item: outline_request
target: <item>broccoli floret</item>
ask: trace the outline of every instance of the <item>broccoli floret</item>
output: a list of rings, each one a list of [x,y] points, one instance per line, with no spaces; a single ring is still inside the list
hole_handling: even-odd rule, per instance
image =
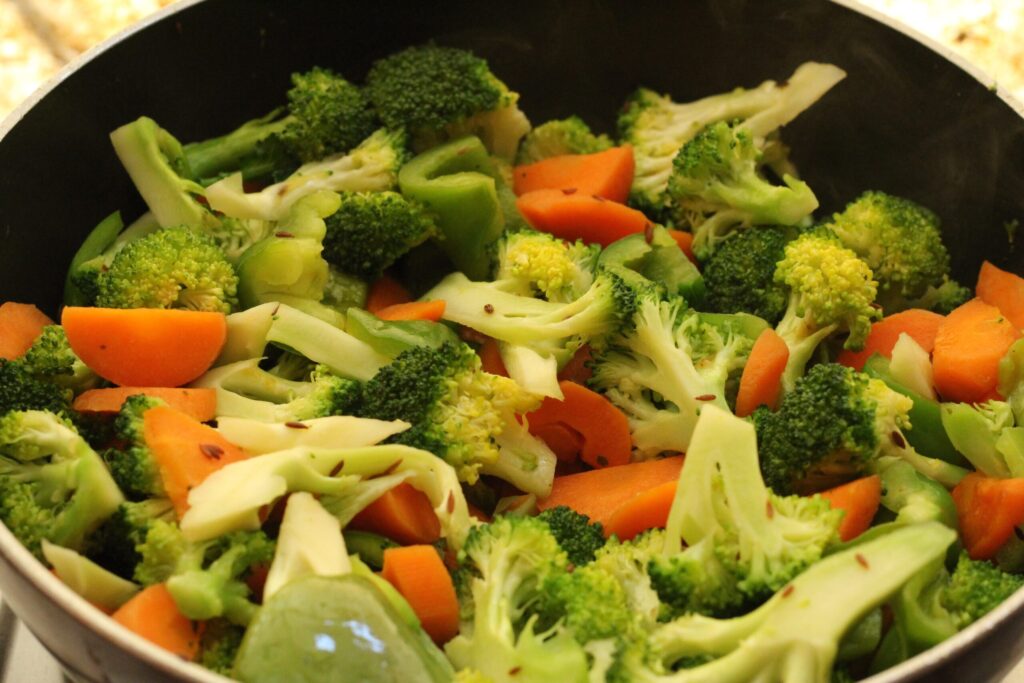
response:
[[[514,158],[521,138],[531,129],[529,123],[517,106],[518,94],[513,92],[492,73],[486,61],[466,50],[430,44],[409,48],[376,61],[367,74],[367,92],[382,121],[391,128],[407,128],[412,135],[414,149],[421,151],[463,135],[474,134],[481,138],[491,153],[510,161]]]
[[[9,360],[0,358],[0,416],[15,410],[44,410],[59,414],[69,413],[73,392],[69,389],[33,375],[28,366],[20,360]]]
[[[430,216],[421,205],[410,201],[396,192],[373,192],[369,193],[346,193],[342,195],[339,209],[326,218],[326,236],[324,240],[324,258],[343,272],[368,280],[375,280],[403,254],[438,233]]]
[[[156,521],[170,522],[175,520],[173,505],[166,499],[150,499],[142,501],[122,503],[106,521],[89,537],[87,545],[87,557],[121,577],[130,580],[134,579],[135,569],[142,559],[137,547],[146,541],[149,530]]]
[[[290,75],[292,86],[287,93],[288,105],[286,111],[276,110],[264,117],[248,122],[227,135],[184,146],[184,153],[192,173],[201,183],[208,184],[226,173],[241,171],[247,179],[288,173],[301,163],[323,159],[329,155],[349,151],[378,127],[376,116],[364,92],[339,74],[328,69],[315,67],[309,71]]]
[[[694,233],[693,249],[698,258],[704,260],[713,252],[719,242],[740,228],[748,228],[753,225],[782,225],[789,226],[805,224],[818,205],[818,201],[807,184],[789,175],[783,177],[783,185],[772,185],[759,171],[763,151],[757,144],[751,131],[737,123],[718,122],[704,129],[682,147],[674,160],[667,191],[677,227],[688,226]]]
[[[595,553],[595,564],[608,573],[616,577],[625,594],[630,611],[637,615],[641,623],[649,627],[653,626],[663,611],[661,601],[653,586],[648,570],[651,558],[661,553],[665,546],[664,530],[660,529],[652,529],[624,542],[614,536],[608,540],[606,544]]]
[[[786,245],[793,237],[784,227],[762,226],[742,231],[723,241],[703,265],[702,273],[707,293],[705,299],[707,310],[723,313],[747,312],[756,315],[774,325],[782,319],[788,303],[789,291],[785,284],[774,280],[777,263],[783,259]]]
[[[86,538],[125,500],[100,457],[70,425],[55,414],[39,410],[15,410],[0,416],[0,519],[28,549],[41,558],[41,543],[44,539],[74,550],[81,549]]]
[[[438,348],[419,347],[403,352],[390,364],[381,369],[365,386],[362,416],[386,420],[403,420],[412,424],[410,429],[394,437],[395,442],[427,450],[442,458],[457,470],[460,481],[475,482],[483,465],[501,460],[501,448],[496,440],[515,420],[515,415],[534,408],[540,403],[510,379],[482,372],[478,355],[467,344],[448,342]]]
[[[205,622],[200,644],[200,653],[198,661],[202,666],[226,677],[231,677],[233,673],[233,665],[246,630],[225,619],[215,619]]]
[[[1024,576],[1004,572],[987,561],[973,560],[963,551],[941,597],[942,605],[951,613],[958,628],[963,629],[992,610],[1018,590],[1024,583]]]
[[[784,397],[777,413],[762,408],[755,413],[754,422],[757,430],[762,470],[769,487],[780,493],[811,493],[829,488],[874,471],[878,457],[889,455],[902,458],[923,474],[946,483],[955,484],[964,471],[953,465],[917,454],[907,442],[901,431],[909,426],[908,412],[912,405],[910,399],[888,388],[883,382],[838,364],[824,363],[812,367],[795,385],[795,389]]]
[[[557,624],[562,624],[580,644],[618,636],[639,637],[643,630],[639,615],[631,611],[627,596],[616,576],[592,564],[567,571],[552,573],[544,583],[535,603],[531,607],[531,612],[537,615],[536,628],[546,630]]]
[[[211,238],[184,226],[162,229],[131,242],[116,254],[109,266],[98,278],[97,306],[111,308],[172,308],[229,313],[237,304],[236,294],[238,279],[232,266]]]
[[[605,545],[603,528],[600,522],[592,522],[588,516],[577,512],[566,506],[562,505],[544,511],[537,517],[547,524],[561,547],[566,553],[569,561],[577,568],[594,561],[595,553]]]
[[[932,287],[931,297],[937,305],[952,295],[959,296],[960,287],[954,283],[948,285],[945,297],[936,291],[949,276],[949,255],[943,242],[939,219],[933,212],[909,200],[877,191],[868,191],[846,206],[843,212],[835,214],[827,225],[845,246],[853,251],[869,265],[878,283],[878,300],[888,314],[910,307],[912,301],[925,296]]]
[[[631,201],[657,219],[665,212],[667,203],[666,190],[677,152],[706,126],[723,121],[744,120],[744,126],[757,139],[764,138],[793,119],[822,96],[846,75],[841,69],[827,64],[807,63],[802,65],[782,84],[767,80],[756,88],[748,90],[739,88],[731,92],[711,96],[690,103],[680,104],[649,89],[642,88],[632,95],[624,107],[618,121],[620,140],[633,146],[636,164]]]
[[[158,464],[145,439],[144,416],[149,409],[166,404],[162,400],[140,394],[126,398],[114,422],[115,432],[119,440],[125,445],[123,449],[111,449],[105,452],[104,456],[112,476],[126,496],[131,500],[138,501],[163,496],[165,492]]]
[[[664,451],[685,452],[703,407],[713,404],[727,410],[726,386],[731,374],[743,367],[753,343],[745,334],[728,326],[724,329],[706,322],[679,297],[671,297],[663,301],[655,289],[640,293],[636,314],[624,331],[609,340],[608,347],[595,354],[591,384],[624,412],[629,420],[635,449],[644,457],[653,457]]]
[[[100,385],[101,379],[81,361],[70,347],[65,330],[59,325],[47,325],[19,361],[27,371],[38,380],[50,382],[60,387],[64,387],[78,393]]]
[[[458,580],[464,597],[460,633],[445,646],[445,651],[456,669],[472,668],[495,681],[533,680],[555,680],[574,681],[586,679],[587,664],[584,652],[564,625],[556,624],[546,632],[537,633],[537,617],[529,612],[549,580],[565,573],[567,560],[547,526],[538,519],[525,516],[504,516],[472,530],[459,554]]]
[[[591,154],[606,150],[614,146],[613,141],[605,134],[595,135],[584,121],[579,116],[571,116],[565,119],[548,121],[532,129],[522,140],[516,159],[516,164],[531,164],[551,157],[576,154]]]
[[[493,280],[502,282],[503,289],[527,296],[542,297],[548,301],[566,303],[573,301],[583,295],[593,282],[600,249],[597,245],[587,245],[580,241],[569,243],[548,233],[525,229],[505,233],[495,246],[496,262]]]
[[[939,286],[929,285],[921,297],[907,301],[905,308],[924,308],[945,316],[974,297],[974,291],[969,287],[965,286],[945,276]]]
[[[784,257],[776,267],[775,281],[789,287],[790,291],[786,311],[775,329],[789,347],[789,356],[782,380],[783,392],[791,391],[796,381],[803,373],[809,359],[822,341],[834,333],[848,333],[843,348],[858,350],[862,348],[873,321],[881,317],[881,311],[874,304],[877,288],[870,269],[850,250],[844,247],[828,231],[816,230],[802,235],[785,246]]]

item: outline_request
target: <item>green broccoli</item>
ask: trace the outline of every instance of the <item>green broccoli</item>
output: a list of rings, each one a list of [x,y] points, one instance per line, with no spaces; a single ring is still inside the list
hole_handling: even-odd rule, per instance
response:
[[[576,115],[563,119],[549,121],[535,127],[527,133],[520,144],[516,160],[518,165],[535,163],[551,157],[575,154],[591,154],[606,150],[614,146],[613,142],[606,134],[595,135],[583,120]]]
[[[233,666],[245,632],[244,628],[234,624],[226,619],[215,619],[207,621],[204,625],[200,643],[200,652],[198,662],[204,667],[230,679],[233,674]]]
[[[114,429],[119,443],[123,444],[122,448],[109,449],[102,454],[114,479],[129,500],[140,501],[151,498],[164,496],[165,492],[158,464],[145,439],[144,416],[149,409],[166,404],[162,400],[141,394],[127,397],[114,421]]]
[[[869,265],[878,283],[878,300],[887,314],[912,307],[947,308],[950,301],[962,299],[962,287],[949,280],[949,255],[943,242],[940,221],[934,213],[910,200],[876,191],[868,191],[847,205],[841,213],[836,213],[827,226],[845,246],[853,251]],[[922,297],[927,297],[931,306],[920,306]]]
[[[133,580],[135,569],[142,559],[137,547],[144,543],[150,528],[156,521],[171,522],[175,519],[174,507],[168,499],[157,498],[134,502],[123,502],[113,513],[88,539],[86,546],[86,555],[90,559],[123,578]]]
[[[518,94],[510,90],[491,71],[486,61],[463,49],[427,44],[409,48],[376,61],[366,76],[367,93],[382,121],[391,128],[406,128],[412,134],[414,150],[422,151],[448,140],[471,134],[481,138],[491,153],[508,161],[514,158],[521,139],[530,129],[530,124],[517,105]]]
[[[343,193],[338,210],[327,217],[323,257],[342,272],[370,281],[376,279],[401,256],[414,247],[437,235],[437,229],[432,219],[422,206],[406,199],[397,192],[375,192]]]
[[[129,243],[114,256],[108,268],[99,275],[96,305],[109,308],[172,308],[229,313],[237,304],[236,294],[238,279],[232,266],[210,237],[183,226],[158,230]]]
[[[704,263],[702,273],[707,292],[705,301],[707,310],[723,313],[747,312],[758,316],[775,326],[782,318],[787,308],[789,293],[786,284],[774,280],[777,263],[783,259],[786,246],[793,237],[785,228],[773,226],[758,226],[735,234],[721,243]]]
[[[200,142],[185,145],[183,150],[192,175],[206,186],[226,174],[241,171],[246,179],[261,178],[286,174],[302,163],[320,160],[329,155],[348,151],[372,133],[379,125],[365,92],[330,69],[315,67],[309,71],[290,75],[292,86],[287,93],[288,105],[285,113],[278,109],[263,117],[246,123],[228,134]]]
[[[649,286],[641,279],[636,279],[635,274],[657,285],[659,290],[671,295],[680,295],[694,308],[703,309],[706,292],[705,282],[700,272],[667,229],[659,225],[655,225],[642,233],[633,233],[617,240],[602,250],[598,262],[600,267],[612,269],[637,285]]]
[[[783,178],[783,185],[773,185],[759,171],[763,150],[759,148],[750,130],[737,123],[718,122],[707,127],[682,147],[674,160],[667,191],[676,226],[690,228],[694,234],[693,249],[699,259],[706,260],[721,241],[740,228],[748,228],[753,225],[806,225],[819,203],[807,184],[787,174]]]
[[[957,403],[940,403],[942,425],[954,447],[979,471],[990,477],[1005,478],[1024,476],[1024,425],[1016,425],[1015,416],[1010,403],[998,400],[992,400],[977,404]]]
[[[775,329],[789,347],[789,358],[782,379],[783,392],[791,391],[815,351],[824,339],[835,333],[848,333],[844,348],[855,350],[862,348],[873,321],[881,317],[881,312],[874,304],[877,286],[867,265],[852,251],[844,247],[827,230],[817,230],[804,234],[785,246],[784,258],[778,263],[774,277],[777,282],[790,288],[786,311]]]
[[[569,243],[548,233],[526,229],[506,232],[495,246],[495,264],[493,279],[501,282],[504,289],[526,296],[539,297],[551,302],[568,303],[581,297],[593,283],[600,249],[597,245],[587,245],[580,241]]]
[[[536,628],[544,632],[557,624],[563,626],[582,646],[592,641],[616,637],[641,637],[644,628],[639,616],[630,610],[627,596],[617,577],[605,571],[597,565],[575,566],[570,562],[571,571],[552,572],[542,585],[535,602],[530,608],[530,613],[537,615]]]
[[[21,410],[44,410],[59,414],[69,414],[73,393],[71,389],[39,377],[33,374],[29,366],[21,360],[9,360],[0,358],[0,416],[12,411]]]
[[[99,456],[75,430],[59,416],[42,410],[13,410],[0,417],[0,519],[28,549],[41,558],[41,543],[44,539],[74,550],[81,550],[86,539],[124,501],[124,497]]]
[[[748,90],[742,88],[683,104],[678,103],[647,88],[641,88],[628,99],[618,120],[620,140],[633,146],[636,163],[631,202],[647,212],[654,218],[661,218],[667,207],[666,191],[673,168],[673,160],[681,148],[704,128],[717,122],[742,120],[744,127],[757,141],[766,138],[769,134],[788,123],[845,77],[845,72],[835,66],[811,62],[802,65],[782,84],[767,80],[756,88]]]
[[[732,325],[718,326],[708,323],[678,296],[663,300],[656,289],[649,287],[639,294],[636,313],[594,358],[591,384],[624,412],[629,420],[635,449],[644,457],[653,457],[663,452],[685,452],[703,407],[713,405],[727,409],[727,384],[731,375],[742,368],[754,341]]]
[[[39,381],[72,390],[76,394],[98,386],[103,381],[79,359],[70,346],[64,329],[59,325],[47,325],[22,357],[16,361],[30,376]]]
[[[537,517],[548,525],[557,542],[566,553],[569,561],[577,568],[594,561],[595,553],[605,545],[603,528],[600,522],[592,522],[588,516],[577,512],[566,506],[562,505],[541,512]]]

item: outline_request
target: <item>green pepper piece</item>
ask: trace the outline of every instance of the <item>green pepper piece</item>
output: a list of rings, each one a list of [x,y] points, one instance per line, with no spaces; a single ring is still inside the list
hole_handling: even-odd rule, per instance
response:
[[[359,556],[362,561],[373,571],[380,571],[383,566],[383,554],[386,549],[400,546],[399,544],[383,536],[369,532],[353,530],[345,530],[343,534],[348,552]]]
[[[682,296],[690,306],[698,307],[702,304],[705,294],[704,281],[697,267],[692,263],[665,228],[656,225],[649,236],[643,233],[637,233],[621,238],[603,250],[598,260],[601,266],[631,270],[652,281],[663,285],[668,293]]]
[[[962,403],[942,403],[941,408],[942,423],[950,439],[976,469],[991,477],[1006,478],[1024,476],[1024,462],[1021,457],[1019,442],[1012,431],[1013,419],[1012,412],[1008,404],[999,401],[977,407]],[[1007,431],[1009,435],[1003,441],[1002,436]],[[987,416],[981,411],[989,407]],[[998,447],[1001,441],[1003,448]]]
[[[70,306],[79,306],[91,304],[88,298],[73,282],[73,276],[84,263],[103,254],[105,250],[113,244],[123,227],[123,223],[119,211],[115,211],[104,219],[90,232],[73,257],[66,276],[64,290],[64,304]]]
[[[889,388],[910,398],[913,402],[909,415],[911,427],[903,433],[912,447],[921,453],[960,467],[971,467],[970,463],[957,450],[948,436],[942,420],[940,404],[909,389],[894,379],[889,370],[889,361],[883,356],[875,354],[868,359],[863,368],[865,373],[886,383]]]
[[[501,181],[482,142],[476,136],[468,136],[434,148],[414,158],[400,169],[398,180],[403,194],[428,206],[437,215],[437,224],[444,237],[440,244],[456,267],[471,279],[482,280],[489,276],[491,268],[490,247],[504,231],[505,221],[498,192]]]
[[[941,484],[917,472],[912,465],[898,458],[882,458],[876,468],[882,480],[882,493],[881,504],[896,514],[896,523],[909,524],[937,521],[953,529],[957,529],[957,514],[955,505],[951,495]]]
[[[869,612],[845,634],[840,642],[836,657],[836,662],[847,662],[864,657],[872,653],[877,649],[882,638],[883,620],[881,608],[875,608]]]
[[[449,341],[458,341],[457,335],[446,325],[430,321],[385,321],[364,310],[357,308],[349,308],[347,313],[346,332],[373,347],[378,353],[392,358],[409,349],[419,346],[437,348]]]

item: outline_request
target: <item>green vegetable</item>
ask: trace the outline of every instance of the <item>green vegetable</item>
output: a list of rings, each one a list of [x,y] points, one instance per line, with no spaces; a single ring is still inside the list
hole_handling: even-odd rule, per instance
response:
[[[88,539],[85,547],[87,557],[124,579],[135,580],[135,569],[142,559],[137,547],[145,542],[148,532],[156,521],[169,522],[176,520],[173,506],[168,499],[151,499],[138,502],[123,502]]]
[[[1017,445],[1024,436],[1024,427],[1014,426],[1015,419],[1010,405],[1003,401],[991,400],[980,404],[946,403],[941,404],[941,419],[946,432],[953,445],[979,471],[991,477],[1004,478],[1024,476],[1024,454]]]
[[[521,141],[515,164],[531,164],[551,157],[574,154],[591,154],[606,150],[614,146],[613,142],[606,134],[595,135],[583,120],[576,115],[568,118],[548,121],[531,129]]]
[[[558,506],[539,513],[538,518],[547,524],[559,545],[566,553],[568,560],[576,567],[580,567],[593,561],[596,552],[606,544],[602,525],[598,522],[592,522],[587,516],[574,511],[566,506]]]
[[[788,286],[774,279],[777,264],[785,256],[785,246],[794,238],[788,229],[774,226],[757,226],[736,233],[720,243],[710,257],[704,262],[702,273],[707,291],[706,303],[709,310],[721,313],[735,313],[744,312],[756,315],[775,325],[781,320],[786,310],[789,296]]]
[[[356,308],[350,308],[347,313],[345,329],[352,336],[367,344],[382,355],[393,358],[412,348],[422,346],[437,348],[448,342],[457,342],[458,338],[449,326],[429,321],[385,321],[366,311]]]
[[[141,587],[116,575],[76,552],[70,549],[53,544],[44,539],[40,545],[43,556],[63,583],[91,603],[103,609],[113,611],[129,600]]]
[[[374,533],[348,529],[343,532],[346,546],[350,553],[357,555],[372,571],[380,571],[383,566],[383,554],[386,549],[399,546],[396,542]]]
[[[661,286],[669,294],[682,296],[690,306],[699,308],[704,302],[707,289],[701,274],[666,230],[660,226],[655,226],[649,240],[645,234],[635,234],[619,239],[601,252],[599,260],[600,265],[607,268],[626,268]]]
[[[96,225],[79,247],[72,259],[66,276],[64,288],[64,304],[70,306],[78,306],[87,305],[96,298],[95,284],[85,284],[89,277],[84,280],[80,272],[84,264],[102,255],[114,242],[124,226],[119,211],[115,211]]]

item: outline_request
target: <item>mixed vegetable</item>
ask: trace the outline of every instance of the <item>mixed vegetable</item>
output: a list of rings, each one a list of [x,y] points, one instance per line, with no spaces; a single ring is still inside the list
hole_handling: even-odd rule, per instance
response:
[[[123,626],[186,659],[242,681],[642,681],[855,681],[914,656],[975,622],[1024,583],[1024,279],[985,262],[973,290],[951,279],[938,216],[912,200],[870,188],[829,217],[791,161],[780,131],[846,76],[837,66],[807,62],[786,78],[682,103],[643,87],[627,98],[614,135],[596,134],[575,115],[531,127],[514,92],[470,52],[428,43],[377,60],[360,86],[323,67],[294,75],[284,106],[215,139],[183,144],[149,117],[130,122],[110,134],[115,150],[149,210],[126,225],[116,211],[94,228],[71,263],[59,326],[26,303],[0,305],[0,520],[68,585]]]

